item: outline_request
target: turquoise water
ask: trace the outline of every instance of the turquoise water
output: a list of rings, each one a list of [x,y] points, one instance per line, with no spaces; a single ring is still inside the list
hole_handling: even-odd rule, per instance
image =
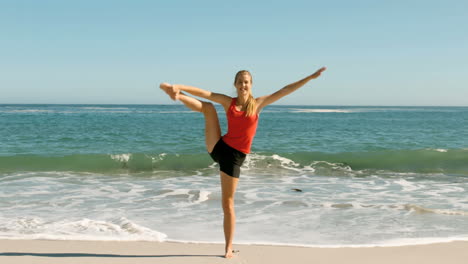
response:
[[[238,220],[236,240],[241,243],[268,243],[314,245],[355,245],[415,243],[448,239],[467,239],[468,232],[468,107],[353,107],[331,106],[270,106],[261,113],[259,127],[249,156],[243,166],[236,201]],[[177,240],[203,242],[223,242],[219,183],[217,167],[206,153],[203,136],[204,121],[201,114],[191,112],[180,105],[0,105],[0,237],[118,240]],[[226,132],[224,111],[218,107],[222,130]]]

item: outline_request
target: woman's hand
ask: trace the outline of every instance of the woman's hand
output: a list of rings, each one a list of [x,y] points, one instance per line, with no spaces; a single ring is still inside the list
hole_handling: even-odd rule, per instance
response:
[[[321,74],[322,72],[326,70],[326,67],[323,67],[321,68],[314,73],[310,76],[310,79],[314,79],[318,78]]]
[[[166,92],[170,97],[173,100],[177,100],[178,98],[179,92],[180,94],[180,89],[179,89],[175,86],[168,83],[161,83],[160,86],[160,88]]]

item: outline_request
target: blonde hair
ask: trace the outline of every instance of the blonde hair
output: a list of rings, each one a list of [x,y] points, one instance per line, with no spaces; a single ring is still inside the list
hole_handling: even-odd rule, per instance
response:
[[[249,91],[249,96],[246,102],[246,110],[245,112],[246,116],[250,116],[255,115],[256,111],[256,101],[252,94],[251,88]],[[246,70],[240,70],[235,76],[234,85],[236,85],[237,81],[240,76],[244,74],[248,74],[250,77],[250,81],[252,84],[252,76],[250,72]]]

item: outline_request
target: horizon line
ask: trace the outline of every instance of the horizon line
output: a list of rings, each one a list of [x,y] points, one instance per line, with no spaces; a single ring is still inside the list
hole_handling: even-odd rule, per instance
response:
[[[384,105],[350,104],[345,104],[341,105],[335,104],[325,104],[321,105],[319,104],[315,105],[311,104],[310,105],[298,104],[272,104],[271,106],[315,106],[324,107],[322,106],[331,107],[341,106],[348,107],[468,107],[468,105]],[[140,105],[144,106],[155,105],[178,105],[180,104],[157,103],[151,104],[153,103],[1,103],[0,101],[0,105]]]

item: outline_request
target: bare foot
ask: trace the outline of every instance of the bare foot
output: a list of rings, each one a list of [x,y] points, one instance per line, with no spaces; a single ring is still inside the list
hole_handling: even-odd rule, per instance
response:
[[[229,258],[227,259],[232,258],[233,258],[233,254],[232,251],[228,251],[227,253],[226,251],[225,258]]]
[[[179,91],[177,89],[176,90],[174,86],[167,83],[161,83],[159,88],[166,92],[166,94],[168,94],[172,100],[177,100],[178,98]]]
[[[226,251],[225,258],[232,258],[234,257],[234,253],[238,253],[240,251],[238,250],[227,249]]]

